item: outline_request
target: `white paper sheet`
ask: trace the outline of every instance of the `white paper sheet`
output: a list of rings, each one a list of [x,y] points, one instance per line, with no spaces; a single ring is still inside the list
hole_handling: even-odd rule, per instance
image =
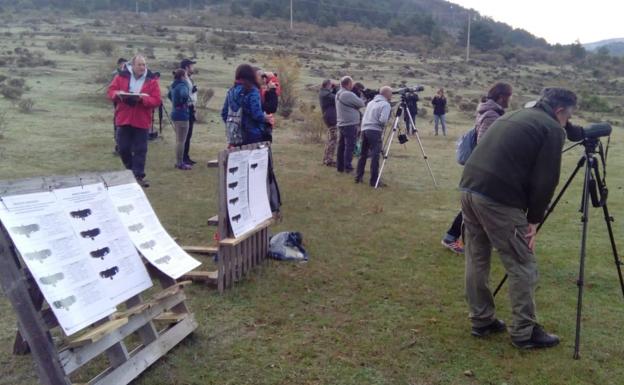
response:
[[[51,192],[38,193],[3,197],[0,207],[0,218],[60,324],[66,335],[70,335],[115,312],[115,304],[107,294],[107,290],[90,260],[71,224],[68,216],[59,203],[55,194]]]
[[[134,245],[151,264],[172,278],[176,279],[202,264],[189,255],[174,241],[161,224],[141,187],[136,182],[117,186],[109,187],[108,193],[120,219],[126,229]]]
[[[248,182],[249,186],[248,190],[249,194],[249,205],[255,226],[259,225],[272,217],[272,213],[269,201],[267,185],[267,180],[269,157],[268,148],[259,148],[261,149],[252,150],[249,156],[249,161]]]
[[[249,205],[249,182],[248,178],[249,168],[249,157],[251,152],[248,149],[236,152],[230,153],[228,157],[226,183],[227,195],[228,215],[234,236],[237,237],[254,228],[255,224]]]
[[[147,271],[112,203],[103,184],[99,183],[76,187],[53,190],[71,223],[72,228],[79,237],[83,249],[87,251],[86,257],[94,267],[100,279],[106,288],[106,292],[115,305],[119,304],[151,287],[153,284]]]

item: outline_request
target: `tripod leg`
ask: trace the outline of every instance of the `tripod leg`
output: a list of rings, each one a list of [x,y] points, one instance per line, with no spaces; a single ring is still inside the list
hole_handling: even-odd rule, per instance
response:
[[[576,167],[553,202],[549,207],[542,221],[537,228],[538,233],[542,227],[551,214],[557,206],[561,199],[564,195],[571,183],[585,163],[587,161],[584,155],[578,162]],[[493,294],[494,298],[496,296],[508,278],[506,273],[500,282],[497,287]],[[623,295],[624,293],[624,285],[623,287]]]
[[[397,116],[395,119],[392,130],[388,138],[386,147],[383,153],[383,158],[382,163],[380,167],[378,176],[375,185],[375,189],[377,189],[379,185],[384,168],[389,154],[393,139],[398,127],[400,116]]]
[[[589,219],[589,191],[593,162],[596,161],[592,158],[588,158],[586,166],[585,175],[584,186],[582,198],[582,232],[580,252],[579,274],[577,282],[578,290],[576,324],[575,339],[574,352],[573,359],[579,359],[582,316],[582,307],[584,283],[584,277],[586,250],[587,234]]]

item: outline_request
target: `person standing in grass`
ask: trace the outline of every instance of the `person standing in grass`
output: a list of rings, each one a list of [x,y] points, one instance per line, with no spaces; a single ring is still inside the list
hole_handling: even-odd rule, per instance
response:
[[[233,147],[261,142],[265,140],[265,125],[273,122],[273,117],[264,113],[261,101],[260,88],[257,79],[257,75],[255,70],[250,64],[240,64],[235,71],[235,82],[232,88],[228,90],[224,103],[221,114],[223,121],[227,122],[230,106],[233,111],[239,111],[242,107],[242,118],[241,123],[242,143],[228,143],[228,146]]]
[[[362,121],[362,151],[357,166],[357,174],[355,179],[355,183],[360,183],[363,181],[364,171],[367,159],[370,154],[371,160],[370,178],[369,183],[371,187],[375,187],[379,173],[379,160],[382,149],[382,138],[384,129],[390,117],[391,111],[392,87],[385,86],[380,89],[380,94],[376,96],[367,106]]]
[[[360,124],[360,109],[365,107],[365,102],[352,91],[354,85],[352,77],[346,76],[341,79],[341,87],[336,96],[337,125],[339,132],[339,136],[337,154],[337,171],[343,173],[349,173],[353,172],[352,162],[356,139]]]
[[[337,138],[336,103],[336,97],[337,87],[331,80],[327,79],[322,82],[322,84],[319,93],[319,101],[324,122],[327,128],[327,140],[324,152],[323,164],[330,167],[335,167],[336,163],[335,159],[336,153]]]
[[[475,128],[477,135],[477,145],[483,137],[491,125],[504,114],[510,103],[513,91],[512,87],[509,83],[497,82],[489,91],[487,96],[477,108],[477,114],[475,122]],[[441,242],[444,247],[458,254],[464,254],[464,246],[461,237],[461,229],[463,221],[461,210],[455,218],[451,226],[443,238]]]
[[[492,248],[497,249],[504,267],[509,277],[509,291],[513,321],[509,330],[514,347],[525,349],[552,347],[559,343],[559,337],[548,333],[538,324],[534,299],[538,276],[535,248],[538,223],[542,222],[559,180],[563,148],[567,130],[572,128],[569,121],[577,106],[577,96],[571,91],[559,88],[548,88],[543,91],[541,99],[534,107],[507,114],[494,122],[467,161],[460,184],[466,246],[465,285],[473,336],[481,337],[506,331],[505,323],[496,318],[494,299],[489,286],[489,278]]]
[[[109,99],[116,104],[115,113],[116,125],[118,129],[119,153],[125,167],[132,171],[138,183],[144,187],[148,187],[149,183],[145,179],[145,167],[148,148],[148,136],[152,123],[152,112],[161,105],[161,95],[159,83],[159,75],[148,69],[144,56],[136,55],[121,73],[116,75],[109,86],[107,94]]]
[[[191,140],[193,134],[194,124],[196,121],[196,108],[198,87],[197,87],[192,79],[192,75],[194,74],[194,66],[197,62],[190,59],[183,59],[180,64],[180,68],[186,71],[186,82],[190,91],[188,103],[189,107],[188,129],[188,133],[185,140],[183,154],[183,160],[184,164],[193,165],[197,163],[189,157]]]
[[[446,114],[447,100],[444,93],[444,89],[440,88],[438,91],[436,96],[432,99],[432,104],[434,108],[434,132],[437,137],[439,133],[439,125],[441,125],[443,135],[446,136],[447,134],[446,119]]]
[[[172,103],[171,120],[173,121],[176,137],[176,160],[175,167],[180,170],[192,170],[192,165],[184,161],[185,147],[189,130],[191,115],[191,90],[189,87],[187,71],[181,68],[174,71],[174,80],[170,87],[168,97]]]

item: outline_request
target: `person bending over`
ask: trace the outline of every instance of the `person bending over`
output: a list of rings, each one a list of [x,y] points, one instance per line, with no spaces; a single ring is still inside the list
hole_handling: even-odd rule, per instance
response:
[[[362,151],[357,166],[357,174],[355,180],[356,183],[361,183],[363,179],[367,159],[370,154],[371,159],[370,178],[369,182],[370,186],[375,187],[379,172],[379,160],[382,149],[382,138],[384,129],[390,117],[391,111],[392,87],[385,86],[380,89],[380,94],[376,96],[367,106],[362,121]]]
[[[559,180],[563,145],[566,137],[565,129],[576,107],[578,97],[568,89],[548,88],[543,91],[541,99],[535,107],[514,112],[497,119],[488,130],[466,163],[460,184],[466,248],[465,286],[473,336],[480,337],[506,330],[505,323],[496,318],[494,299],[488,284],[492,249],[497,249],[504,267],[509,277],[509,290],[512,314],[512,323],[509,329],[513,346],[524,349],[556,346],[560,342],[557,336],[546,333],[537,321],[534,298],[538,275],[535,251],[537,226],[542,221]]]

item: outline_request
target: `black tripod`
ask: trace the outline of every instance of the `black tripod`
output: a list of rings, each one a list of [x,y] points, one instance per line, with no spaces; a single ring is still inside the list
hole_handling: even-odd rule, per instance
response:
[[[391,146],[395,135],[398,133],[399,144],[404,144],[409,141],[405,133],[401,133],[400,128],[400,119],[404,111],[409,119],[409,127],[407,127],[405,131],[414,133],[418,142],[425,162],[435,187],[437,188],[437,183],[428,160],[428,158],[421,140],[412,118],[412,115],[406,102],[406,98],[403,93],[401,96],[401,102],[397,108],[395,120],[390,133],[385,140],[382,150],[382,155],[383,159],[375,185],[375,188],[378,188],[385,165],[386,162],[389,156]]]
[[[537,229],[539,230],[553,211],[580,170],[585,166],[584,186],[581,201],[581,211],[582,233],[580,251],[579,275],[577,280],[578,292],[576,324],[574,355],[574,359],[579,359],[581,327],[581,319],[584,283],[586,248],[587,235],[589,222],[589,202],[594,208],[602,207],[618,276],[622,293],[624,297],[624,278],[622,272],[622,264],[617,251],[612,225],[614,218],[610,215],[607,204],[608,190],[606,183],[606,155],[602,144],[598,138],[586,138],[583,142],[576,145],[584,145],[585,153],[578,162],[575,169],[548,210],[544,219]],[[494,292],[494,297],[498,293],[508,277],[507,273]],[[600,164],[602,164],[603,172],[600,172]]]

